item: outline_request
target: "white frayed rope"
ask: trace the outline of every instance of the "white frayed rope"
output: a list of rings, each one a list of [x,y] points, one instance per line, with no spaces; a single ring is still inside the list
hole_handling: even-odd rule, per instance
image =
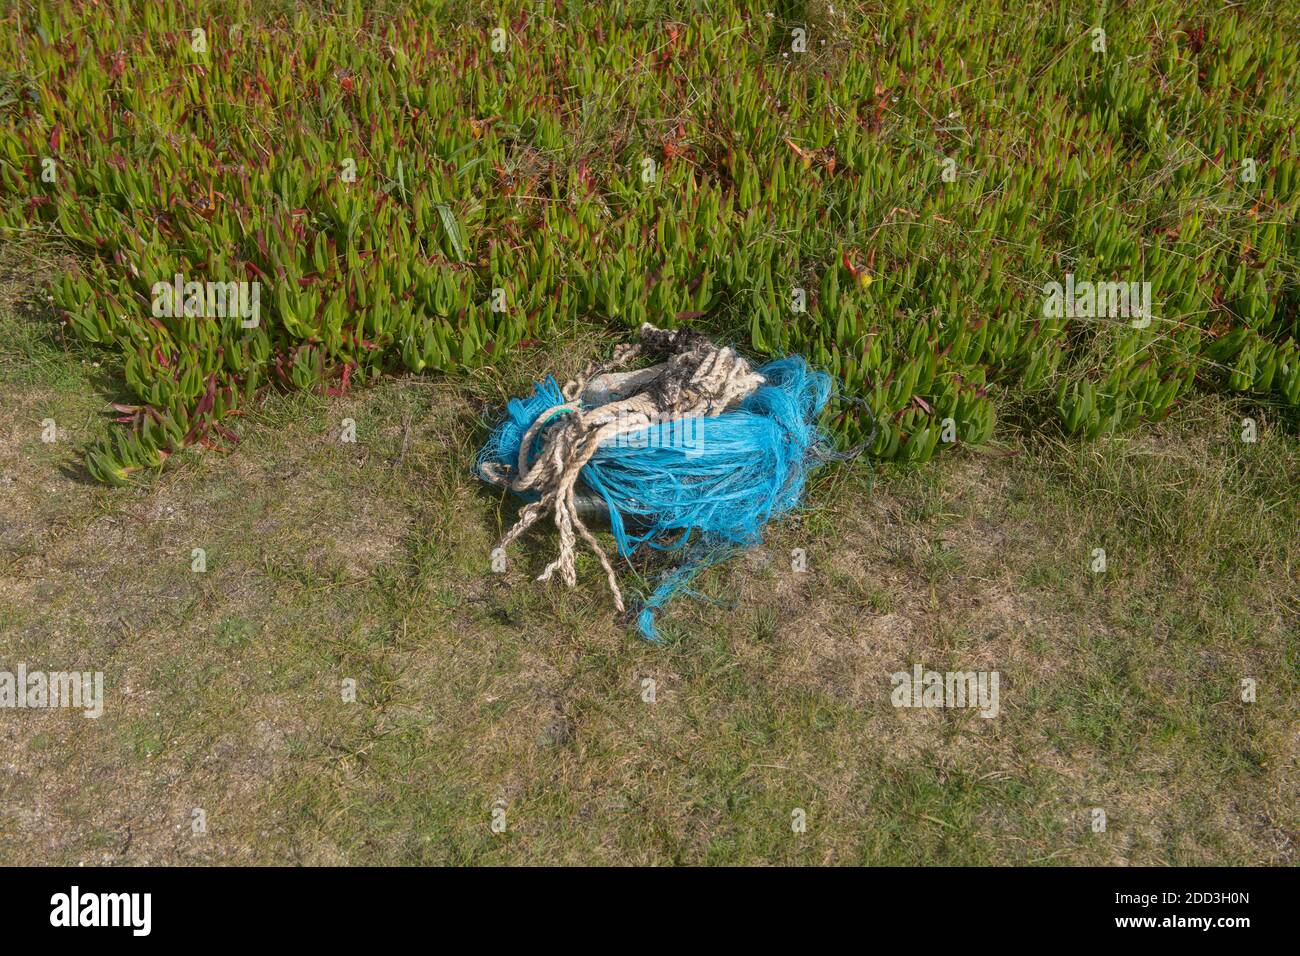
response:
[[[610,361],[591,364],[577,379],[567,382],[561,391],[566,401],[539,415],[523,438],[515,470],[485,462],[482,473],[487,480],[516,492],[540,492],[540,499],[526,505],[497,548],[501,552],[550,510],[561,538],[558,554],[537,579],[547,582],[557,570],[567,586],[575,586],[575,533],[593,549],[605,571],[617,610],[624,611],[623,599],[607,554],[579,517],[575,491],[581,471],[601,445],[650,426],[691,418],[716,416],[738,405],[765,381],[733,348],[717,346],[701,334],[683,330],[661,330],[646,322],[641,329],[641,342],[616,346]],[[642,356],[668,357],[658,364],[638,371],[613,372]],[[529,452],[539,431],[543,431],[541,454],[529,464]]]

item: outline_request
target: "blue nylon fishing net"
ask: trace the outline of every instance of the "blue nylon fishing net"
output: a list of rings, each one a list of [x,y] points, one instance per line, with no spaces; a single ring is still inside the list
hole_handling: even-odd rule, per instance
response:
[[[766,522],[800,504],[809,473],[822,461],[836,456],[830,438],[816,423],[832,392],[832,378],[811,368],[798,355],[772,361],[757,370],[766,381],[734,409],[717,416],[658,423],[603,444],[579,474],[587,487],[605,502],[619,555],[629,559],[638,546],[683,553],[679,566],[664,576],[642,604],[637,623],[640,634],[654,642],[661,640],[655,625],[655,613],[683,590],[700,571],[759,541]],[[508,402],[504,420],[493,430],[477,458],[476,470],[482,478],[484,463],[515,469],[522,440],[534,421],[566,402],[553,376],[535,384],[533,395]],[[529,462],[540,452],[543,427],[535,438]]]

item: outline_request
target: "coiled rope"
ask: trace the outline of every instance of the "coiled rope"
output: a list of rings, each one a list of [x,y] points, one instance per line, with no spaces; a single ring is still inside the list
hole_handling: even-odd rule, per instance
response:
[[[755,371],[734,349],[716,345],[702,335],[686,330],[663,330],[643,324],[640,343],[618,345],[608,361],[594,363],[560,390],[552,377],[536,384],[533,396],[508,402],[506,418],[495,428],[479,455],[476,472],[486,481],[530,499],[497,547],[502,552],[540,519],[551,513],[559,535],[559,553],[537,578],[548,582],[556,572],[569,587],[576,584],[575,555],[579,538],[597,555],[619,612],[625,611],[624,598],[608,555],[582,519],[595,499],[603,502],[621,557],[628,558],[640,543],[659,550],[687,549],[685,562],[665,577],[644,604],[637,623],[644,637],[658,640],[653,615],[702,569],[761,539],[761,528],[772,516],[798,505],[810,469],[827,460],[842,459],[816,422],[830,395],[832,380],[797,357],[776,360]],[[649,368],[619,371],[642,357],[659,360]]]

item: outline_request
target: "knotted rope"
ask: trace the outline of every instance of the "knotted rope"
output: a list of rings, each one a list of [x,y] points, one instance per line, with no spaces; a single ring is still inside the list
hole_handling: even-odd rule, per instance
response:
[[[518,493],[541,494],[521,510],[518,520],[497,546],[500,553],[548,512],[553,513],[560,540],[559,553],[537,579],[548,582],[556,571],[569,587],[576,585],[575,559],[576,537],[580,537],[598,557],[619,612],[626,608],[608,556],[580,518],[576,489],[581,471],[603,445],[656,425],[701,417],[715,417],[745,401],[766,380],[731,348],[716,345],[700,334],[684,330],[661,330],[648,323],[642,326],[640,343],[617,345],[610,360],[593,363],[560,391],[565,401],[540,414],[523,436],[514,468],[487,460],[480,463],[480,474],[488,481]],[[642,370],[616,372],[636,359],[648,356],[667,359]],[[534,442],[541,435],[541,452],[530,462]]]

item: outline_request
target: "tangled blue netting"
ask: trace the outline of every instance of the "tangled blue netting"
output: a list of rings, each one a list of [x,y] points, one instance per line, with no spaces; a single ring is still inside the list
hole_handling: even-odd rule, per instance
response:
[[[605,501],[619,554],[628,559],[638,545],[684,553],[682,564],[662,578],[642,606],[637,622],[640,633],[651,642],[660,642],[654,614],[688,586],[698,572],[761,540],[762,527],[771,519],[799,505],[809,473],[822,461],[835,456],[831,439],[816,423],[832,392],[832,379],[826,373],[810,369],[804,359],[794,356],[772,361],[757,370],[766,381],[734,409],[717,416],[656,424],[603,445],[580,473],[587,487]],[[566,401],[553,377],[546,377],[528,398],[510,400],[504,420],[494,429],[480,453],[475,469],[482,478],[484,463],[515,468],[523,438],[533,422]],[[541,428],[529,456],[541,451]]]

